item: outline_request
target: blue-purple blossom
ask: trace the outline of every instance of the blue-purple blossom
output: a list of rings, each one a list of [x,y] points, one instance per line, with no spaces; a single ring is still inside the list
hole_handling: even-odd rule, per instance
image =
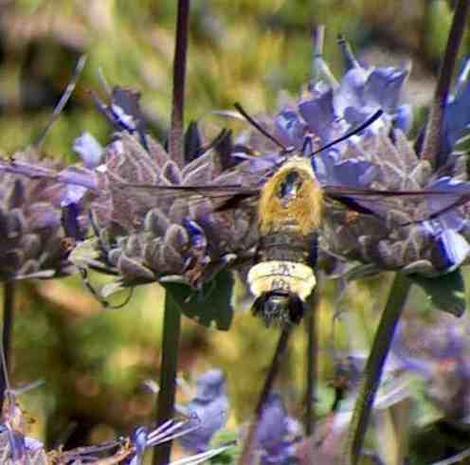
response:
[[[79,137],[75,139],[73,146],[73,150],[78,153],[83,162],[85,167],[91,169],[98,167],[101,163],[103,158],[104,152],[103,148],[99,142],[88,132],[83,132]]]
[[[294,445],[300,434],[300,428],[299,423],[288,415],[280,395],[276,393],[271,393],[265,403],[257,429],[256,438],[257,448],[260,458],[261,465],[285,465],[292,464],[296,462],[295,456],[296,452]]]
[[[222,429],[225,425],[228,417],[229,407],[229,402],[225,390],[225,377],[221,371],[214,369],[205,373],[198,378],[196,395],[186,406],[181,409],[184,414],[191,419],[190,424],[195,427],[194,431],[188,433],[180,438],[180,442],[185,449],[194,453],[208,451],[210,441],[215,433]]]
[[[376,134],[393,126],[407,133],[412,125],[412,114],[411,107],[401,101],[403,90],[409,71],[405,68],[361,66],[355,59],[339,83],[331,79],[331,72],[325,73],[323,79],[319,79],[310,85],[309,92],[294,105],[288,105],[277,114],[274,123],[275,135],[287,146],[301,150],[307,135],[311,135],[316,148],[323,146],[350,130],[358,126],[379,110],[383,112],[380,117],[361,132],[360,137]],[[339,146],[324,153],[338,151]],[[328,68],[321,58],[323,68]]]
[[[469,422],[470,418],[470,350],[469,335],[470,328],[467,322],[460,321],[449,315],[441,314],[435,315],[433,321],[424,323],[420,317],[413,314],[400,323],[394,338],[391,352],[407,371],[416,374],[426,382],[426,396],[437,407],[447,419]]]
[[[409,73],[408,69],[402,69],[391,67],[382,67],[376,68],[357,65],[346,72],[333,96],[333,104],[336,114],[341,117],[352,126],[357,126],[378,110],[384,111],[384,120],[399,121],[403,127],[399,129],[411,126],[409,111],[405,108],[401,108],[400,102],[403,86]],[[380,119],[365,130],[375,132],[384,127],[384,121]],[[399,114],[400,118],[396,119]]]

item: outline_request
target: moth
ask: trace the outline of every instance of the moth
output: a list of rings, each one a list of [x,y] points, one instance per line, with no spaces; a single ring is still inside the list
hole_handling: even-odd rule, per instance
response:
[[[340,205],[350,213],[349,222],[354,223],[355,215],[368,215],[384,219],[387,211],[396,199],[417,206],[432,203],[434,207],[423,209],[418,216],[408,222],[396,223],[397,228],[416,223],[432,220],[456,207],[462,206],[470,200],[470,192],[423,189],[419,190],[389,190],[367,189],[321,184],[315,173],[313,160],[318,153],[360,131],[381,115],[378,112],[357,128],[318,150],[312,151],[307,140],[302,150],[284,150],[277,164],[265,179],[253,186],[237,184],[173,185],[154,185],[117,182],[111,187],[131,196],[140,191],[161,199],[180,198],[192,203],[210,200],[215,213],[221,214],[235,210],[250,209],[256,211],[258,239],[250,260],[250,267],[246,277],[247,283],[254,300],[252,311],[268,325],[273,324],[287,325],[299,323],[306,310],[307,300],[316,287],[315,269],[317,262],[318,239],[325,222],[325,216],[331,204]],[[185,226],[189,235],[193,237],[196,249],[200,238],[189,220]],[[267,137],[272,137],[239,107],[240,112]]]

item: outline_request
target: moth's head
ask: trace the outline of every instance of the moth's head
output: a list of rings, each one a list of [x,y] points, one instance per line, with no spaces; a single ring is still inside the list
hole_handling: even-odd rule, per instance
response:
[[[310,163],[307,159],[296,156],[290,159],[284,163],[275,175],[276,191],[276,195],[284,206],[287,207],[290,203],[303,194],[306,189],[310,189],[318,183]]]

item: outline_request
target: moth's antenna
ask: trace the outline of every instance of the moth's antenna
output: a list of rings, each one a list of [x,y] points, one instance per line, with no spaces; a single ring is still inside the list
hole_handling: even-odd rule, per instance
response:
[[[84,53],[79,59],[75,68],[73,72],[72,77],[59,101],[54,109],[54,110],[47,125],[40,135],[37,141],[33,145],[34,148],[39,151],[41,148],[50,130],[55,123],[60,114],[69,100],[75,88],[82,71],[87,61],[87,57]]]
[[[364,122],[358,126],[337,139],[336,139],[331,142],[312,152],[309,156],[312,156],[333,146],[345,140],[358,133],[369,126],[379,118],[383,114],[383,110],[378,110]]]
[[[239,113],[254,127],[262,134],[283,150],[285,152],[291,152],[292,148],[287,147],[280,141],[267,131],[252,117],[247,113],[239,103],[235,103],[234,106]]]

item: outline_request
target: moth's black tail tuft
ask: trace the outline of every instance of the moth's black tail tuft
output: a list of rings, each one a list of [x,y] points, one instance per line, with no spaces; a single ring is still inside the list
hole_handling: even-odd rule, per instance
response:
[[[255,301],[252,308],[253,314],[261,318],[267,326],[274,324],[282,325],[289,324],[298,324],[301,320],[305,312],[305,304],[298,295],[285,291],[278,291],[263,292]]]

